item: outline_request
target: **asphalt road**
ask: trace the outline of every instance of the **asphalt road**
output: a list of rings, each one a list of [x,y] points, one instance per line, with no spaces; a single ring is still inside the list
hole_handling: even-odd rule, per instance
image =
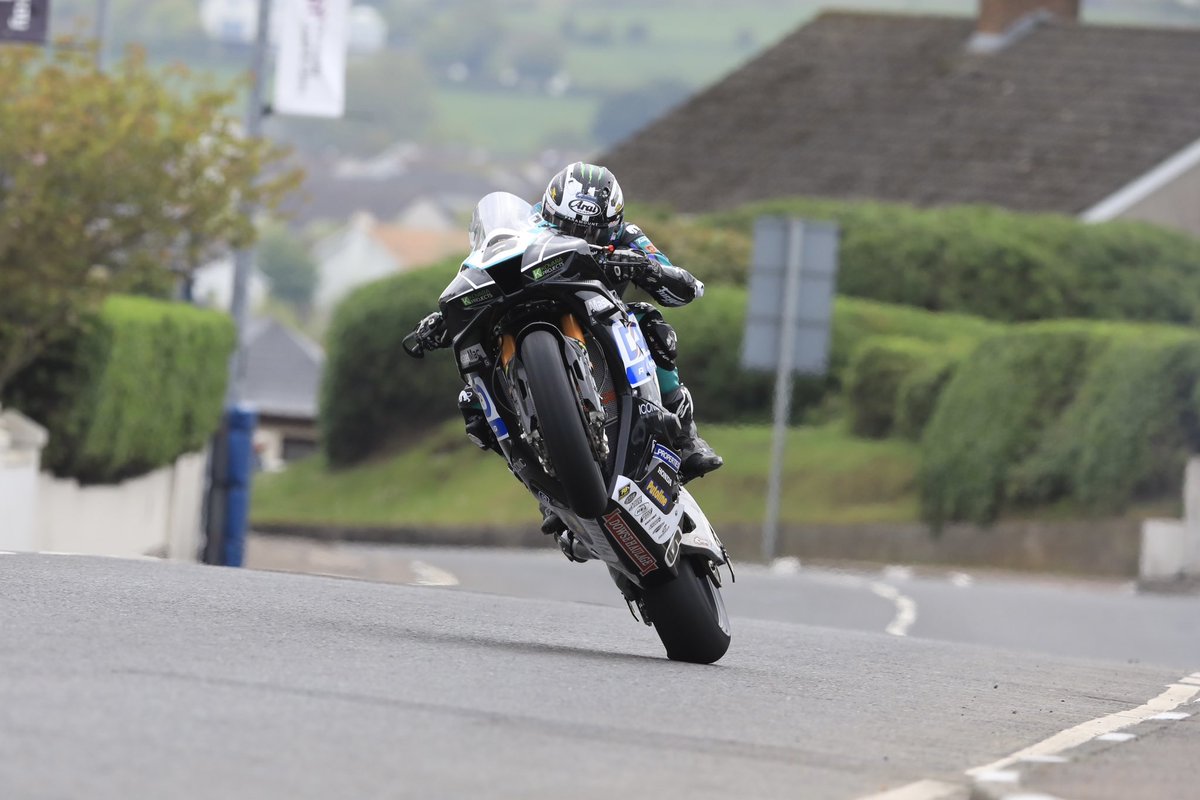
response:
[[[1148,719],[1161,708],[1187,708],[1200,689],[1175,667],[1077,660],[905,636],[750,618],[735,619],[733,648],[717,666],[699,667],[667,662],[652,631],[634,623],[623,608],[602,604],[166,563],[63,556],[1,555],[0,574],[0,798],[610,797],[619,796],[855,798],[906,786],[894,798],[964,797],[972,780],[964,771],[992,764],[1059,733],[1037,753],[1054,752],[1063,730],[1091,732],[1135,724],[1145,743],[1182,723]]]
[[[1200,595],[1138,594],[1130,583],[995,573],[974,574],[940,571],[918,573],[899,567],[867,570],[816,568],[769,570],[757,565],[735,565],[738,580],[723,593],[732,616],[870,632],[902,631],[909,636],[1000,647],[1037,653],[1122,662],[1143,662],[1187,670],[1200,668]],[[602,604],[624,608],[623,601],[600,564],[569,564],[553,546],[543,550],[516,550],[380,546],[351,544],[323,545],[263,537],[252,543],[250,556],[265,565],[409,583],[452,583],[453,588],[520,597]],[[305,554],[306,565],[277,561],[291,547]],[[418,576],[410,568],[415,563],[423,572]],[[906,608],[912,619],[901,617]]]

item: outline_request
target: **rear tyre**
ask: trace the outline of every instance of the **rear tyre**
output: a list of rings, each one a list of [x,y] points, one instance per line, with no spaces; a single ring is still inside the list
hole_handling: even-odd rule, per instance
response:
[[[538,330],[528,334],[521,343],[521,357],[529,382],[529,386],[547,454],[572,509],[582,517],[592,518],[600,516],[606,510],[608,498],[603,476],[596,461],[585,429],[578,399],[568,377],[558,337],[548,331]]]
[[[644,599],[652,622],[671,660],[708,664],[716,662],[727,652],[731,639],[729,621],[719,589],[711,575],[705,561],[692,555],[681,560],[678,576],[667,583],[647,588]]]

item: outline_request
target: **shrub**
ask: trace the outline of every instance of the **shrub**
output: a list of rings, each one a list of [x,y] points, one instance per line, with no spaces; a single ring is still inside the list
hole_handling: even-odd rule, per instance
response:
[[[924,517],[934,525],[957,518],[988,524],[1004,511],[1065,500],[1089,512],[1118,512],[1136,497],[1152,497],[1177,487],[1184,459],[1200,445],[1195,396],[1200,367],[1200,334],[1168,327],[1071,321],[1021,326],[986,341],[954,371],[923,437],[920,482]]]
[[[849,406],[851,430],[857,435],[872,438],[883,438],[891,434],[896,419],[900,389],[907,378],[931,362],[943,363],[942,347],[917,339],[899,336],[867,338],[856,350],[847,372],[845,389]]]
[[[133,297],[111,297],[98,315],[86,321],[82,334],[57,347],[17,375],[7,391],[5,400],[48,428],[51,437],[43,456],[43,465],[61,477],[72,477],[86,483],[111,482],[141,474],[167,464],[184,453],[201,449],[219,424],[227,380],[228,360],[236,339],[230,320],[223,315],[180,304]]]
[[[846,202],[798,198],[765,202],[699,218],[692,223],[700,230],[723,229],[743,238],[722,240],[723,255],[702,246],[676,260],[686,267],[715,271],[729,253],[744,253],[741,273],[713,272],[744,283],[754,218],[767,213],[836,220],[842,227],[838,293],[937,311],[956,311],[1009,322],[1059,318],[1117,319],[1188,323],[1200,319],[1200,240],[1133,220],[1087,225],[1067,217],[1047,214],[1022,214],[985,206],[959,206],[922,210],[894,204]],[[681,231],[672,238],[687,239]]]
[[[338,308],[331,326],[321,408],[324,445],[331,464],[346,465],[362,460],[407,432],[453,417],[459,381],[454,366],[445,354],[434,354],[422,362],[414,362],[402,353],[401,342],[419,319],[434,308],[437,296],[449,281],[454,267],[447,263],[435,267],[389,278],[359,289]],[[700,419],[711,421],[763,421],[770,416],[774,374],[744,371],[740,365],[740,352],[747,300],[744,289],[714,285],[699,302],[680,309],[664,309],[664,316],[679,330],[679,365],[681,376],[692,391]],[[993,323],[958,315],[943,315],[840,297],[835,304],[830,376],[795,380],[793,419],[798,420],[839,384],[854,347],[872,335],[898,335],[965,348],[997,328]]]
[[[915,441],[920,439],[934,411],[943,391],[964,356],[961,352],[951,349],[939,350],[936,356],[919,365],[901,380],[896,396],[894,430],[901,437]]]
[[[433,267],[391,277],[358,288],[337,307],[327,335],[327,358],[321,393],[320,416],[323,446],[331,465],[347,465],[361,460],[390,443],[401,434],[445,420],[457,413],[456,397],[462,383],[452,359],[444,352],[431,354],[421,361],[412,360],[402,350],[402,341],[421,318],[437,308],[437,299],[452,278],[459,263],[447,261]]]

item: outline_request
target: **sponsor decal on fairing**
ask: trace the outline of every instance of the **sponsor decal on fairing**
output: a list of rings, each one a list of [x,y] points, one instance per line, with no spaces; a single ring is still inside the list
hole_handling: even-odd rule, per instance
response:
[[[615,510],[602,517],[606,529],[622,549],[630,558],[641,575],[646,575],[658,568],[657,561],[622,517],[620,512]]]
[[[653,448],[652,456],[668,466],[677,473],[681,468],[681,460],[680,456],[661,444],[656,443]]]

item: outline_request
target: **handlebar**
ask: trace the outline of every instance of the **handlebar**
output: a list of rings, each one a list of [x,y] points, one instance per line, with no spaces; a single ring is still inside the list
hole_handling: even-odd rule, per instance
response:
[[[406,353],[411,357],[418,359],[423,359],[425,351],[423,347],[417,339],[416,331],[414,330],[403,339],[402,346]]]

